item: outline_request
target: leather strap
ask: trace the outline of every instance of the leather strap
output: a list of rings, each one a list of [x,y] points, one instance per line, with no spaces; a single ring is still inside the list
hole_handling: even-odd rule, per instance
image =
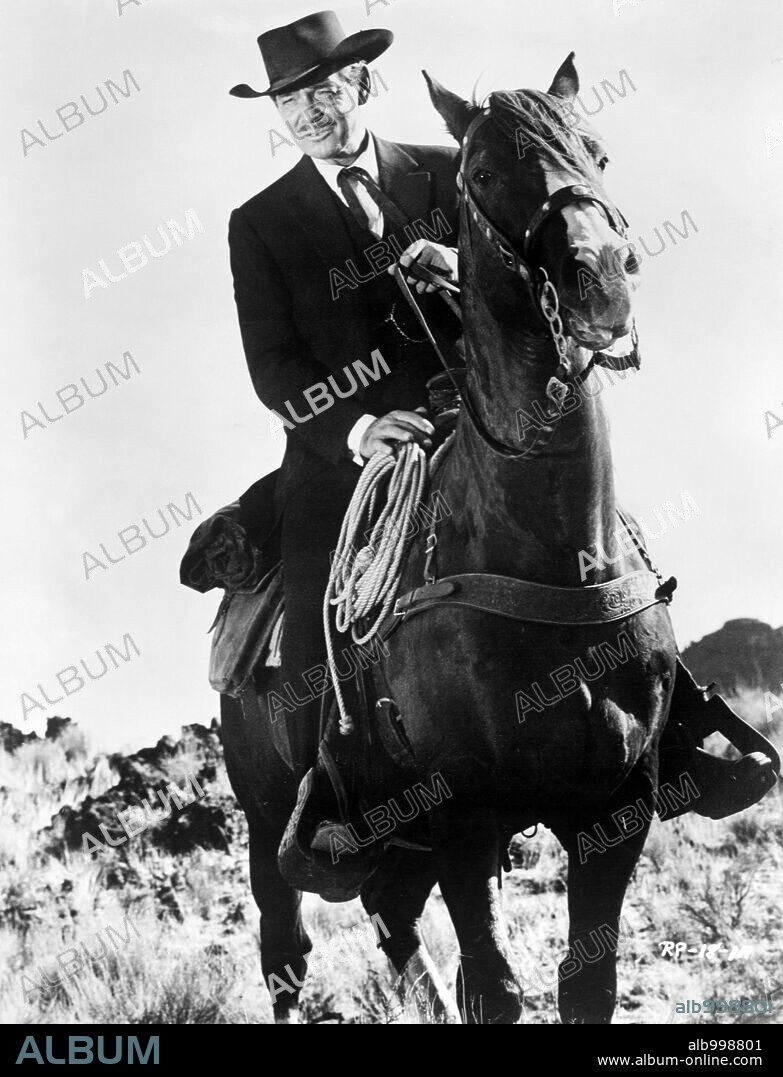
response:
[[[473,573],[442,577],[434,583],[417,588],[398,598],[392,616],[380,629],[382,638],[406,618],[439,606],[457,606],[494,614],[517,621],[558,625],[584,625],[609,623],[627,618],[661,602],[670,603],[674,581],[662,585],[651,571],[642,569],[603,584],[570,588],[541,584],[498,575]]]
[[[578,183],[567,185],[549,194],[533,214],[524,235],[521,254],[514,244],[485,213],[472,193],[466,172],[467,152],[470,141],[476,130],[490,119],[490,108],[485,108],[473,118],[462,139],[462,149],[457,184],[461,197],[461,231],[465,229],[469,236],[470,220],[500,258],[505,267],[525,282],[535,306],[538,311],[537,278],[536,268],[531,263],[531,256],[537,236],[543,224],[555,213],[567,205],[588,201],[598,206],[604,213],[611,227],[622,239],[627,239],[627,221],[619,210],[606,196],[587,183]]]
[[[540,228],[549,218],[566,206],[582,201],[588,201],[598,206],[603,212],[614,231],[623,238],[627,238],[627,221],[618,209],[590,185],[583,183],[576,183],[559,188],[540,205],[533,215],[525,232],[524,239],[524,251],[526,258],[530,257],[532,245]]]
[[[442,289],[457,296],[460,296],[460,288],[440,272],[434,271],[425,266],[413,261],[405,270],[407,276],[411,276],[423,282],[435,285],[438,289]]]
[[[427,338],[443,368],[445,373],[450,379],[458,395],[462,392],[454,374],[452,368],[445,358],[421,309],[411,291],[401,267],[397,264],[394,270],[394,276],[401,291],[425,333]]]
[[[345,824],[349,823],[348,800],[344,784],[339,770],[324,738],[321,738],[318,750],[318,757],[327,774],[337,801],[340,821]]]

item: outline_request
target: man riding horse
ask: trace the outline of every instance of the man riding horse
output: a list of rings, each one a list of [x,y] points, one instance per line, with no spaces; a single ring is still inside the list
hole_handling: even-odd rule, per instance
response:
[[[299,689],[285,718],[295,776],[300,782],[315,763],[321,726],[321,699],[307,698],[307,676],[325,660],[321,606],[342,521],[365,462],[377,453],[391,454],[400,443],[416,442],[429,449],[434,429],[427,417],[427,382],[440,371],[437,357],[408,314],[391,274],[394,263],[431,267],[445,278],[457,280],[457,151],[442,147],[406,145],[385,141],[367,129],[361,112],[370,92],[369,64],[393,42],[389,30],[373,29],[346,36],[333,12],[324,10],[263,34],[257,39],[271,85],[261,92],[240,84],[230,92],[244,98],[270,97],[303,156],[293,169],[231,213],[229,238],[235,295],[244,350],[253,386],[262,403],[281,417],[286,428],[286,448],[275,494],[285,585],[285,616],[281,649],[282,681]],[[661,746],[661,783],[688,771],[701,794],[686,808],[717,819],[743,809],[759,800],[775,781],[770,760],[755,751],[736,761],[721,760],[700,750],[706,710],[727,705],[717,696],[710,700],[680,663],[667,728]],[[458,331],[431,284],[415,283],[425,315],[452,344]],[[371,379],[360,385],[352,372],[371,365]]]

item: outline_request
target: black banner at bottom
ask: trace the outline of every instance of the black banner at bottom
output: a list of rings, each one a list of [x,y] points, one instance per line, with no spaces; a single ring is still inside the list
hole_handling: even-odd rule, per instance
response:
[[[529,1025],[519,1031],[518,1048],[523,1057],[537,1060],[536,1070],[548,1058],[562,1066],[573,1062],[579,1073],[622,1072],[647,1068],[665,1072],[710,1068],[781,1069],[781,1026],[751,1022],[722,1023],[718,1026],[702,1024],[585,1026]],[[124,1065],[181,1066],[194,1058],[202,1070],[212,1065],[225,1067],[227,1060],[254,1059],[262,1066],[266,1051],[278,1047],[291,1050],[290,1033],[267,1031],[268,1026],[238,1025],[96,1025],[84,1026],[48,1025],[0,1026],[0,1067],[7,1072],[7,1066],[92,1065]],[[315,1041],[295,1041],[304,1053],[297,1058],[297,1068],[307,1064],[307,1050]],[[455,1041],[438,1041],[438,1049],[447,1048]],[[507,1050],[508,1040],[497,1044]],[[376,1050],[381,1041],[372,1041]]]

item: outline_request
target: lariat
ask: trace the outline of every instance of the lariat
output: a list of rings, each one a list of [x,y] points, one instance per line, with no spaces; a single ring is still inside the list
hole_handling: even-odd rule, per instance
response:
[[[335,626],[338,632],[350,631],[355,644],[362,645],[372,638],[389,613],[399,586],[404,554],[416,528],[416,513],[422,501],[428,474],[427,456],[417,443],[401,444],[394,454],[375,453],[365,465],[345,516],[332,564],[323,606],[323,618],[328,663],[340,715],[340,733],[347,734],[353,731],[354,722],[347,712],[336,668],[331,628],[330,607],[335,606]],[[373,524],[380,487],[388,483],[383,509]]]

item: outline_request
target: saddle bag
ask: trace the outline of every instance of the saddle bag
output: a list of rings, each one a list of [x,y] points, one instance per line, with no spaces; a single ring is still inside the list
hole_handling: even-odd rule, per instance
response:
[[[192,535],[180,568],[180,581],[201,593],[222,587],[224,594],[210,631],[214,630],[209,667],[209,683],[220,693],[237,698],[251,679],[255,668],[267,652],[275,652],[279,643],[283,606],[283,580],[279,535],[280,508],[276,500],[278,472],[274,471],[258,481],[236,501],[222,508],[200,524]],[[276,664],[271,656],[268,664]]]
[[[211,687],[221,694],[237,699],[251,680],[256,667],[264,658],[283,612],[283,579],[282,566],[279,562],[251,592],[235,591],[224,595],[211,629],[214,633],[210,652],[209,677]]]

